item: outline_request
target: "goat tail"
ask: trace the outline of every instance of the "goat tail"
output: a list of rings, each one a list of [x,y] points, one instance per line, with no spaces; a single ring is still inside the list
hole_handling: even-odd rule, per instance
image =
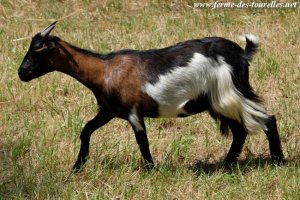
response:
[[[246,41],[245,54],[248,61],[251,61],[253,57],[253,55],[257,52],[260,42],[259,43],[259,38],[254,35],[250,34],[247,35],[238,37],[242,40],[245,41]]]

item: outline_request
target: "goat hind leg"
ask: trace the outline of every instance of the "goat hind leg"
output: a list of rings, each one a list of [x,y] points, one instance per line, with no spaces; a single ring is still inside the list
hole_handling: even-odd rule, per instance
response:
[[[265,130],[265,134],[266,133],[268,139],[270,152],[272,160],[280,164],[284,163],[284,156],[282,150],[281,144],[277,128],[277,125],[275,116],[270,116],[267,120],[266,124],[267,130]]]
[[[225,118],[223,122],[227,124],[230,128],[233,136],[233,140],[229,151],[224,161],[225,166],[226,165],[229,165],[237,161],[238,156],[239,156],[243,146],[245,142],[245,140],[247,136],[247,132],[243,125],[238,122],[238,121],[231,119]]]

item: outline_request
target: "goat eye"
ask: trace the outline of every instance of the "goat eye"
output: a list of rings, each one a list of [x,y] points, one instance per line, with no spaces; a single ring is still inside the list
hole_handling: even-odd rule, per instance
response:
[[[35,53],[39,53],[45,51],[43,50],[47,49],[47,46],[45,44],[41,47],[39,47],[35,49],[34,50]]]

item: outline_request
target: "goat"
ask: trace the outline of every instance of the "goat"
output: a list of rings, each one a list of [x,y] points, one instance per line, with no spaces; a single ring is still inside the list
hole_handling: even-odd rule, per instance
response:
[[[249,83],[249,64],[260,43],[255,36],[246,36],[246,46],[244,50],[234,42],[220,37],[210,37],[185,41],[165,48],[140,51],[136,50],[123,50],[105,54],[98,54],[91,51],[76,47],[55,36],[50,36],[50,32],[54,29],[56,21],[43,30],[33,37],[28,51],[18,70],[19,78],[23,81],[27,82],[53,71],[58,71],[69,75],[76,79],[92,91],[100,108],[98,114],[84,126],[80,136],[81,144],[77,160],[73,167],[74,172],[80,170],[88,159],[90,138],[92,133],[115,117],[129,121],[135,134],[136,140],[145,163],[145,168],[154,168],[154,163],[150,151],[144,121],[145,117],[155,118],[162,117],[184,117],[207,111],[219,123],[221,133],[226,134],[231,130],[233,140],[229,151],[223,163],[230,165],[237,161],[248,133],[263,130],[267,136],[272,160],[279,163],[283,162],[284,158],[275,117],[267,114],[261,103],[260,99],[253,91]]]

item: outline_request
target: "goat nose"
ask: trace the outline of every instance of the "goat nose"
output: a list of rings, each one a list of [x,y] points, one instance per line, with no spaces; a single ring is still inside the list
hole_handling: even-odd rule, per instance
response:
[[[22,68],[21,67],[18,71],[18,74],[21,79],[23,77],[26,76],[27,72],[28,73],[26,69]]]
[[[18,71],[18,75],[20,75],[24,74],[24,70],[25,71],[23,68],[19,68]]]

